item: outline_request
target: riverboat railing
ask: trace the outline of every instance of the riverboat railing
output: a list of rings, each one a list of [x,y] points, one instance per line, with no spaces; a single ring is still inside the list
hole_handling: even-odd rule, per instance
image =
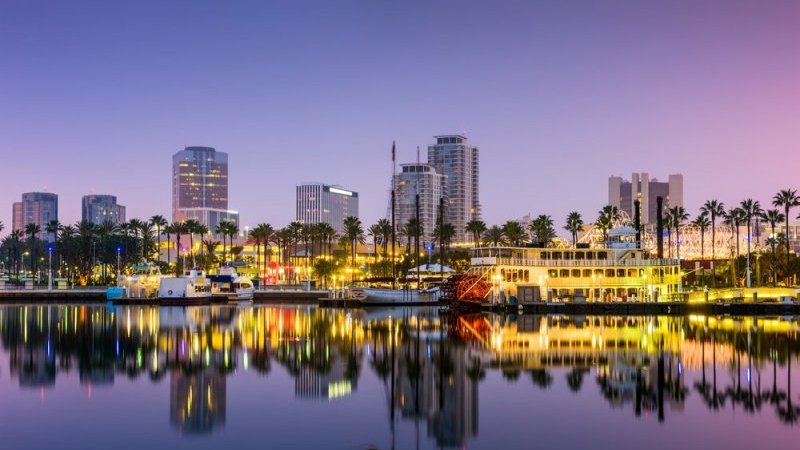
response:
[[[618,260],[575,260],[553,259],[544,260],[540,259],[511,258],[497,257],[485,257],[483,258],[473,258],[472,263],[473,266],[518,266],[567,268],[572,267],[576,268],[587,267],[640,267],[663,266],[675,266],[679,264],[677,259],[640,259]]]

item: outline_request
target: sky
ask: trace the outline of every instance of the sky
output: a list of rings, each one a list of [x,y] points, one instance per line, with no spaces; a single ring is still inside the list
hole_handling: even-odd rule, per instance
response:
[[[607,200],[607,176],[643,171],[664,181],[670,173],[683,173],[685,205],[691,214],[709,197],[731,204],[751,196],[766,205],[777,190],[800,185],[800,1],[762,1],[446,1],[138,1],[134,2],[4,0],[0,2],[0,220],[10,229],[12,205],[24,191],[57,192],[61,222],[79,221],[81,196],[92,193],[117,195],[129,218],[171,214],[171,155],[188,145],[212,146],[229,154],[229,208],[241,211],[241,226],[267,222],[279,228],[294,219],[295,185],[309,180],[336,183],[360,192],[360,217],[367,226],[386,214],[391,171],[390,148],[396,140],[399,162],[414,162],[418,145],[424,155],[435,134],[464,133],[480,150],[480,181],[484,220],[490,225],[532,214],[550,214],[560,229],[568,212],[575,209],[591,221]]]

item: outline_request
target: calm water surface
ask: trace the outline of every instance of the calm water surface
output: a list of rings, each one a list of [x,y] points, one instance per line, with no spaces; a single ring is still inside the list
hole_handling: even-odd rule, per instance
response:
[[[172,307],[40,306],[0,306],[0,437],[3,448],[159,449],[282,448],[688,448],[795,448],[800,437],[799,321],[794,318],[501,316],[486,314],[439,317],[434,309],[321,310],[314,307]]]

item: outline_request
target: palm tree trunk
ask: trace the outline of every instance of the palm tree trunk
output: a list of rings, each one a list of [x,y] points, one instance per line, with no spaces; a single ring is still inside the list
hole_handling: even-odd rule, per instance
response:
[[[704,249],[704,231],[705,230],[701,229],[701,278],[705,279],[704,278]]]
[[[786,286],[789,287],[789,275],[790,271],[789,270],[790,259],[789,236],[789,213],[790,207],[788,202],[785,207],[785,216],[786,226],[785,230],[786,252],[786,272],[785,276],[786,280]]]
[[[712,286],[716,287],[716,282],[715,247],[715,218],[712,214],[711,227],[712,225]]]

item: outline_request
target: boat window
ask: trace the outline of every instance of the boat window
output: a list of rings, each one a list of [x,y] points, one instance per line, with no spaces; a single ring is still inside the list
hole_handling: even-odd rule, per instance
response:
[[[594,256],[594,252],[586,252],[586,259],[589,260],[593,260],[595,255]]]
[[[564,259],[572,259],[572,252],[564,252]]]
[[[606,251],[599,251],[601,252],[597,252],[597,259],[602,260],[602,259],[606,259],[608,258],[607,253]]]
[[[644,277],[646,276],[645,271],[644,269],[639,269],[639,275],[640,277]]]
[[[569,277],[569,270],[567,269],[561,269],[559,275],[560,277],[564,278]]]
[[[561,252],[560,252],[555,251],[551,253],[552,259],[556,260],[557,259],[561,259]]]
[[[583,274],[582,276],[587,278],[592,276],[592,270],[590,269],[583,269]]]
[[[530,273],[530,271],[529,270],[525,270],[524,273],[524,280],[525,282],[529,282],[530,278],[529,279]]]
[[[617,269],[617,277],[625,277],[625,269]]]
[[[628,269],[628,277],[634,277],[638,276],[638,270],[636,269]]]
[[[594,275],[599,278],[603,276],[603,269],[595,269],[594,271]]]
[[[579,269],[572,269],[571,274],[572,277],[580,277],[581,275],[581,270]]]
[[[558,276],[558,270],[554,269],[550,269],[548,274],[550,278],[557,278]]]
[[[549,252],[541,252],[540,255],[540,259],[544,260],[548,260],[549,258]]]
[[[577,252],[576,250],[575,255],[575,259],[577,260],[581,260],[585,259],[585,253],[583,252]]]
[[[615,272],[614,269],[606,269],[605,273],[605,277],[609,278],[613,278],[615,276]]]

